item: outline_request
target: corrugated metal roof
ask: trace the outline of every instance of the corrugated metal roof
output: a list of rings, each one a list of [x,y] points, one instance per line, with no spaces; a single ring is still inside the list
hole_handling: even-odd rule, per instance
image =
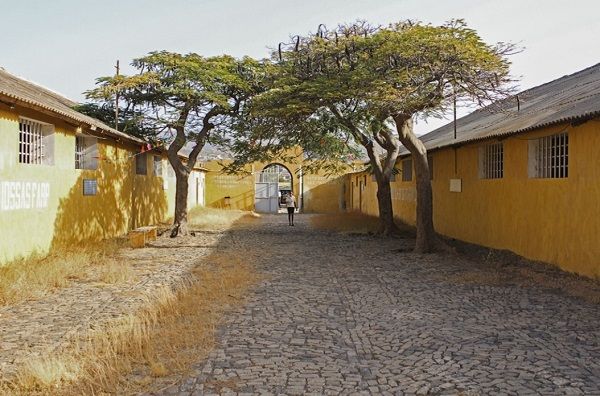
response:
[[[600,63],[576,73],[568,75],[522,92],[503,101],[478,110],[457,120],[457,138],[454,140],[454,126],[452,122],[420,137],[428,150],[434,150],[444,147],[525,132],[552,125],[593,118],[600,116]],[[401,154],[408,154],[407,150],[403,149]]]
[[[141,139],[121,132],[107,125],[96,119],[83,114],[72,108],[78,104],[59,94],[41,86],[14,75],[0,68],[0,95],[9,98],[26,107],[38,107],[74,121],[98,129],[107,134],[113,137],[122,139],[134,144],[139,144],[146,143]]]

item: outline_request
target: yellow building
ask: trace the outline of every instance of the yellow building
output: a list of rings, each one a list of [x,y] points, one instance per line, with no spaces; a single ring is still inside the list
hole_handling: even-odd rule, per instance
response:
[[[291,190],[296,196],[299,208],[305,213],[329,213],[340,212],[345,209],[343,197],[344,185],[343,172],[339,175],[327,175],[323,172],[303,172],[302,166],[304,159],[302,150],[298,148],[285,154],[293,160],[264,163],[257,162],[246,166],[243,173],[237,174],[227,174],[221,169],[231,160],[211,161],[204,164],[207,170],[206,181],[206,204],[211,207],[250,210],[265,213],[276,213],[284,196]]]
[[[421,137],[428,150],[432,172],[434,207],[434,223],[437,231],[446,236],[497,249],[507,249],[527,258],[554,264],[565,270],[592,277],[600,277],[600,68],[600,64],[523,92],[503,102],[475,112],[456,121],[456,136],[453,122]],[[405,150],[396,167],[401,171],[391,186],[395,215],[404,222],[415,224],[416,191],[411,159]],[[366,173],[347,175],[347,183],[351,183],[351,209],[377,215],[376,185]]]
[[[0,233],[0,264],[36,252],[43,253],[56,246],[91,240],[98,240],[125,234],[128,230],[166,220],[174,211],[175,177],[164,153],[154,150],[142,152],[146,146],[143,140],[124,134],[98,121],[73,110],[75,103],[53,92],[0,69]],[[204,202],[204,172],[198,169],[191,174],[189,201],[190,207]]]

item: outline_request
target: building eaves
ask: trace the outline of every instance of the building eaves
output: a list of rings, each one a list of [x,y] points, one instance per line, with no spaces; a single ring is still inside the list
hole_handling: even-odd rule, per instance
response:
[[[63,96],[44,87],[14,75],[0,68],[0,96],[8,99],[21,106],[49,112],[61,118],[65,118],[73,122],[82,124],[94,131],[99,129],[102,133],[117,139],[122,140],[136,145],[146,143],[141,139],[121,132],[107,125],[96,119],[83,114],[73,109],[78,104]]]
[[[572,122],[580,122],[600,116],[600,63],[583,70],[560,78],[530,89],[476,111],[456,120],[456,138],[454,138],[454,123],[451,122],[431,132],[420,137],[426,148],[430,151],[496,138],[502,138],[550,126]],[[407,156],[408,152],[404,147],[401,152],[401,156]]]

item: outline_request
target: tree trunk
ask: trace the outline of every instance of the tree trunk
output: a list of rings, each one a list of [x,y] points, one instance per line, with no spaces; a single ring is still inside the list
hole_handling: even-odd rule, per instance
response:
[[[361,143],[366,149],[377,184],[377,196],[380,226],[378,232],[379,234],[390,235],[399,231],[394,222],[390,182],[394,169],[399,150],[399,146],[392,136],[386,133],[386,139],[385,143],[380,139],[381,145],[386,147],[386,155],[383,159],[379,157],[375,151],[372,140],[362,140]]]
[[[413,126],[412,117],[400,116],[394,117],[400,141],[410,152],[412,155],[416,176],[416,190],[417,194],[416,211],[416,237],[415,252],[422,253],[432,252],[436,248],[440,241],[438,239],[433,226],[433,205],[431,181],[426,149],[422,142],[417,138],[413,131]]]
[[[378,189],[377,190],[377,195],[380,225],[379,233],[385,235],[390,235],[397,232],[398,229],[394,221],[391,193],[390,178],[385,175],[381,175],[381,177],[376,177]]]
[[[188,209],[187,205],[188,191],[188,187],[189,181],[187,172],[176,171],[176,183],[175,206],[175,210],[173,228],[171,236],[175,237],[178,235],[188,235]]]

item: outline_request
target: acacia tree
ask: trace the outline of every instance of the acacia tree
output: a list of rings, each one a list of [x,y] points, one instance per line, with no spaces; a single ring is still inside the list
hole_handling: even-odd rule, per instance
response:
[[[297,37],[292,44],[282,44],[272,57],[273,65],[268,88],[265,92],[253,98],[241,125],[237,127],[232,149],[237,158],[231,166],[240,166],[247,161],[262,160],[285,152],[286,148],[296,145],[303,147],[307,157],[303,167],[305,171],[321,169],[334,172],[346,167],[351,160],[368,155],[379,186],[378,194],[380,226],[379,233],[390,234],[397,230],[393,217],[390,183],[400,146],[391,129],[391,124],[368,108],[367,103],[360,97],[361,85],[353,83],[356,78],[355,71],[347,68],[334,68],[329,65],[331,55],[326,35],[320,32],[318,36]]]
[[[509,63],[505,57],[514,52],[514,45],[503,43],[488,45],[460,19],[440,26],[435,26],[409,21],[375,28],[364,22],[341,26],[329,32],[321,24],[317,33],[302,37],[297,36],[289,43],[280,45],[273,57],[281,75],[274,88],[259,97],[266,97],[267,109],[274,103],[279,105],[275,115],[301,114],[306,120],[318,119],[334,127],[309,131],[321,136],[333,132],[339,136],[340,130],[366,149],[378,186],[377,194],[382,232],[388,233],[394,230],[390,183],[401,143],[412,154],[417,183],[417,235],[415,251],[430,252],[438,243],[433,224],[432,194],[426,148],[413,132],[413,119],[418,116],[438,116],[444,114],[455,101],[473,101],[481,105],[505,97],[510,91]],[[385,151],[382,156],[376,150],[377,145]]]
[[[412,155],[416,175],[417,203],[416,213],[417,235],[415,250],[419,252],[431,252],[439,243],[433,224],[433,202],[427,151],[421,140],[413,132],[413,119],[417,116],[442,115],[457,101],[467,101],[481,106],[504,98],[513,91],[507,56],[515,52],[515,45],[504,43],[488,45],[460,19],[441,26],[425,25],[408,21],[391,25],[380,29],[364,39],[360,32],[351,31],[350,35],[360,42],[364,40],[365,45],[357,48],[358,63],[367,70],[370,80],[369,88],[363,97],[372,110],[393,121],[400,141]]]
[[[138,130],[144,131],[146,138],[162,141],[167,147],[167,155],[176,177],[176,191],[173,236],[187,234],[187,201],[189,176],[197,161],[198,157],[206,143],[218,141],[240,113],[246,101],[261,90],[262,63],[247,57],[239,60],[229,56],[203,57],[193,53],[184,55],[162,51],[151,53],[144,57],[136,59],[131,63],[140,73],[130,76],[102,77],[98,79],[98,87],[86,93],[88,98],[105,103],[110,102],[117,93],[124,108],[123,114],[134,114],[137,118]],[[185,159],[181,159],[183,147],[189,150]]]

